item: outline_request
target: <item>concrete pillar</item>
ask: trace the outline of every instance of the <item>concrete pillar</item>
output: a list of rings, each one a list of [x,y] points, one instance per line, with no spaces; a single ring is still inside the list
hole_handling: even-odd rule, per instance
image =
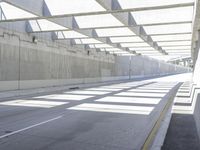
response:
[[[129,56],[129,81],[131,79],[132,71],[131,67],[132,63],[131,65],[132,57],[133,56]]]
[[[198,31],[198,39],[196,45],[196,50],[195,55],[197,55],[196,58],[197,56],[196,62],[194,67],[193,82],[197,84],[198,85],[200,85],[200,77],[199,79],[200,71],[200,51],[199,53],[200,49],[200,31]]]
[[[186,61],[184,59],[183,64],[185,67],[186,65]]]
[[[1,6],[0,8],[0,20],[4,19],[3,18],[3,12]]]

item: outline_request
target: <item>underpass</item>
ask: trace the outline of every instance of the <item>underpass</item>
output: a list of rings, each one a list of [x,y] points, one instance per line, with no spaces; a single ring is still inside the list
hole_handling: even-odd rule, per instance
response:
[[[91,150],[95,149],[99,150],[124,149],[130,150],[135,149],[141,149],[144,145],[147,138],[153,138],[149,136],[165,106],[169,103],[170,97],[177,89],[190,74],[179,74],[181,75],[176,75],[137,81],[132,81],[124,83],[118,83],[100,86],[48,93],[47,95],[42,95],[26,96],[21,98],[2,101],[0,103],[0,117],[1,121],[0,148],[5,150],[18,149],[42,149],[84,149]],[[178,77],[181,81],[176,81]]]

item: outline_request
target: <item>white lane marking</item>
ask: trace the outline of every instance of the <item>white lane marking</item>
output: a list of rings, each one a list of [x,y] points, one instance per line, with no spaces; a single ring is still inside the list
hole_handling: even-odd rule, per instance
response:
[[[39,126],[47,123],[61,118],[64,116],[59,116],[54,118],[53,118],[39,123],[34,125],[32,125],[28,127],[15,131],[12,132],[4,135],[0,136],[0,139],[13,135],[26,130]]]

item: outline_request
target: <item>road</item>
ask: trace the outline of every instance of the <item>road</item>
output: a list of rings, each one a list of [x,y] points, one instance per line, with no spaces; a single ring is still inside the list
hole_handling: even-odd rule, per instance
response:
[[[141,148],[164,107],[168,103],[169,97],[176,85],[189,79],[191,75],[189,74],[181,74],[170,76],[145,80],[127,82],[74,90],[56,92],[40,95],[33,95],[19,98],[7,99],[0,101],[0,150],[139,150]]]

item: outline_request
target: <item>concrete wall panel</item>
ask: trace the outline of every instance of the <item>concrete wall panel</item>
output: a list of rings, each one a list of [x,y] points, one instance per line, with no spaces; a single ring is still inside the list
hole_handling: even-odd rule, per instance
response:
[[[86,51],[76,47],[77,46],[70,47],[67,45],[63,45],[63,43],[59,43],[39,38],[37,43],[32,43],[32,36],[26,34],[4,29],[0,29],[0,50],[0,91],[7,90],[13,90],[22,89],[64,85],[84,83],[100,82],[112,80],[127,79],[130,77],[147,76],[170,73],[174,73],[174,66],[157,60],[142,56],[134,56],[130,57],[109,55],[101,52],[92,51],[88,56]],[[178,67],[178,72],[183,72],[187,69]]]

